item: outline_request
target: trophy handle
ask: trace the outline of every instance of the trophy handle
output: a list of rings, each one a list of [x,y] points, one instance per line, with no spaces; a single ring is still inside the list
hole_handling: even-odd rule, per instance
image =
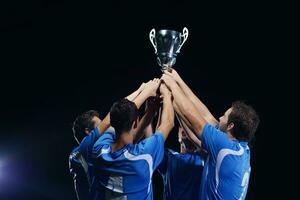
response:
[[[187,39],[189,34],[188,30],[185,26],[183,29],[183,34],[180,36],[183,37],[183,41],[182,42],[179,46],[178,51],[177,49],[176,53],[179,53],[181,48]]]
[[[151,42],[155,50],[155,53],[157,53],[157,48],[156,44],[154,40],[155,36],[155,29],[154,28],[150,31],[149,36],[150,42]]]

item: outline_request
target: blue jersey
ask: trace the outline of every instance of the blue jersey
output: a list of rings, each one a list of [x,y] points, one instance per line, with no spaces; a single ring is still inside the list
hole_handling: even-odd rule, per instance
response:
[[[200,199],[200,190],[201,178],[204,165],[204,161],[199,153],[178,153],[173,151],[166,148],[164,158],[158,169],[159,173],[163,176],[164,190],[164,200],[191,200],[196,199],[194,200]]]
[[[91,158],[92,149],[94,144],[100,136],[98,128],[95,128],[95,129],[91,131],[89,135],[88,135],[83,139],[78,147],[74,148],[69,157],[69,166],[70,172],[73,176],[75,188],[78,200],[79,199],[90,199],[90,184],[92,183],[93,179],[93,167],[92,163]],[[84,169],[83,165],[85,165],[86,169]],[[112,129],[111,132],[115,132]]]
[[[157,132],[149,138],[147,138],[136,144],[131,144],[125,145],[122,149],[112,152],[111,146],[115,141],[114,137],[110,134],[106,133],[95,143],[93,151],[95,172],[95,184],[93,187],[93,195],[94,199],[111,199],[142,200],[146,199],[148,200],[153,198],[152,189],[152,174],[162,160],[164,152],[164,140],[163,135],[159,132]]]
[[[90,186],[89,185],[89,181],[87,177],[87,175],[78,157],[77,158],[79,151],[79,146],[75,148],[74,148],[69,157],[69,168],[70,172],[73,177],[76,194],[78,199],[82,200],[87,199],[89,199],[89,190]]]
[[[250,173],[250,150],[246,142],[242,142],[229,139],[227,135],[223,132],[208,124],[206,124],[203,130],[202,135],[202,147],[209,153],[207,158],[202,176],[201,191],[201,199],[205,200],[208,199],[224,199],[228,200],[235,199],[245,199],[246,193],[247,191]]]

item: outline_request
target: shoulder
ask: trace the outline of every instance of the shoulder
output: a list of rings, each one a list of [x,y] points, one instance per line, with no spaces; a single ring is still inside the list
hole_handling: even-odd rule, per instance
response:
[[[205,159],[199,154],[201,153],[195,152],[191,153],[182,153],[178,154],[177,159],[181,161],[183,163],[188,164],[186,165],[199,166],[204,166],[204,161]]]
[[[232,144],[232,140],[229,139],[227,134],[220,130],[219,129],[217,124],[217,126],[213,126],[207,123],[204,127],[202,134],[202,139],[203,145],[207,147],[208,145],[217,144],[215,145],[220,145],[224,147],[227,146],[231,146]]]
[[[250,149],[247,144],[248,143],[244,142],[234,141],[236,140],[232,141],[231,145],[227,148],[222,149],[222,151],[229,153],[227,154],[237,155],[241,155],[245,153],[250,153]]]
[[[99,150],[104,146],[111,145],[113,142],[114,144],[115,138],[115,134],[110,132],[104,132],[102,136],[97,140],[93,146],[93,151],[97,152]]]
[[[96,141],[95,145],[104,144],[109,144],[115,141],[115,134],[111,132],[107,131],[105,132],[104,132],[102,136]]]
[[[77,148],[74,148],[71,152],[69,156],[69,168],[71,173],[73,173],[77,171],[81,166],[80,162],[78,158],[78,154],[80,153],[79,151],[79,147],[75,147]]]
[[[146,138],[138,143],[129,145],[127,147],[128,152],[136,155],[145,154],[152,154],[153,152],[162,151],[164,150],[164,138],[161,132],[155,132],[153,135],[147,138]]]
[[[93,145],[97,141],[100,136],[98,128],[96,128],[92,130],[89,134],[90,135],[85,136],[81,142],[79,146],[79,151],[82,153],[86,151],[86,149]]]

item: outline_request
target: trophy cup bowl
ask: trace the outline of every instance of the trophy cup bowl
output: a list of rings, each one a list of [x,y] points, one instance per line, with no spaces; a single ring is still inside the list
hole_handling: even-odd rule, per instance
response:
[[[178,31],[164,29],[160,30],[156,33],[155,29],[152,29],[149,34],[150,41],[152,44],[155,50],[156,58],[157,56],[157,61],[162,71],[166,70],[170,70],[170,68],[172,68],[176,62],[176,58],[178,53],[179,53],[182,46],[184,44],[188,37],[188,30],[186,27],[183,29],[183,33],[177,32]]]

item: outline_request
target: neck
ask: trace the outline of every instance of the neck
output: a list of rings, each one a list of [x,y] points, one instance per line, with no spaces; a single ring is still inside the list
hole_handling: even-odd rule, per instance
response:
[[[131,134],[128,132],[124,132],[120,134],[120,138],[112,145],[112,151],[115,151],[122,148],[128,144],[132,144],[133,143],[133,139],[132,134]]]
[[[238,140],[229,132],[227,132],[228,138],[231,140]]]

